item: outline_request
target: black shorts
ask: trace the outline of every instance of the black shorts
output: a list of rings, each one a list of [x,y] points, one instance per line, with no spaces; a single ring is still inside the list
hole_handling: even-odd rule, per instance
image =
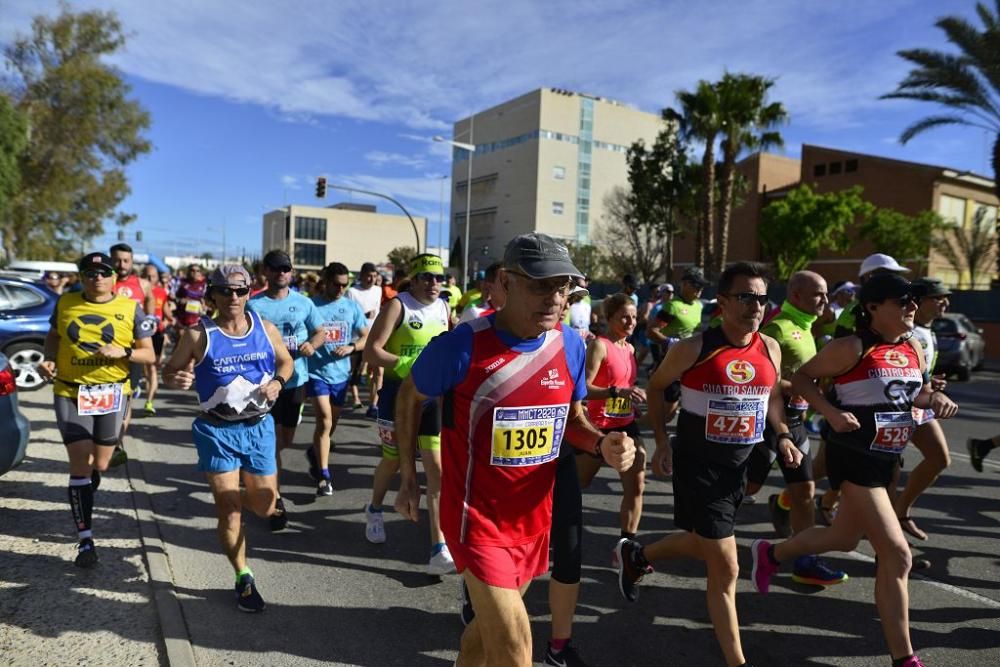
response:
[[[674,438],[673,464],[674,522],[678,528],[709,539],[721,539],[733,536],[736,514],[744,498],[746,482],[746,464],[733,468],[706,461],[697,454],[697,445],[684,445]]]
[[[379,402],[378,407],[378,420],[394,424],[395,414],[395,403],[401,383],[390,380],[384,382],[378,393]],[[442,428],[441,411],[439,401],[431,400],[424,404],[417,436],[436,436],[440,435]]]
[[[781,457],[777,457],[778,462],[786,484],[813,481],[813,467],[812,444],[809,438],[807,430],[800,418],[797,422],[793,421],[789,424],[789,430],[794,439],[794,443],[804,456],[798,468],[789,468],[785,466],[784,461]],[[767,446],[773,453],[777,454],[777,440],[775,432],[768,423],[763,435]],[[750,479],[755,480],[751,475]]]
[[[891,458],[875,457],[842,445],[828,442],[824,448],[827,470],[827,475],[832,489],[839,489],[843,481],[847,481],[859,486],[870,488],[888,487],[892,482],[899,457]]]
[[[774,452],[762,441],[753,447],[747,462],[747,478],[749,483],[759,485],[763,485],[766,481],[776,456]]]
[[[288,428],[293,428],[297,426],[300,420],[302,407],[305,397],[305,385],[298,387],[286,389],[280,392],[278,397],[270,413],[272,415],[276,425]]]
[[[89,440],[100,446],[114,446],[119,445],[124,418],[130,398],[124,396],[122,409],[116,412],[100,415],[88,416],[79,416],[77,408],[77,399],[60,396],[54,396],[54,404],[57,424],[64,444],[68,445],[76,442]]]
[[[681,396],[681,384],[679,380],[677,380],[666,388],[663,393],[665,402],[674,403],[679,401]]]
[[[151,338],[155,354],[158,359],[161,357],[164,348],[165,336],[163,332],[155,332]]]

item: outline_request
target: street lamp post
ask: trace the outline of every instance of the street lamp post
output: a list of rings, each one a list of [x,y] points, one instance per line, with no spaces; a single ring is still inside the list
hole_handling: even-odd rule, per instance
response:
[[[463,291],[467,291],[469,287],[469,251],[471,216],[471,187],[473,154],[477,151],[474,143],[464,143],[446,139],[440,136],[434,136],[432,140],[449,144],[454,147],[465,150],[469,153],[468,158],[466,212],[466,219],[463,249]],[[474,141],[473,132],[473,124],[474,116],[470,116],[470,127],[469,134],[470,142]]]
[[[325,183],[325,187],[382,198],[387,200],[393,203],[402,210],[409,220],[415,234],[416,252],[420,254],[420,246],[419,233],[414,219],[404,206],[397,200],[387,195],[381,193],[329,183]],[[426,249],[426,241],[425,243],[425,251]]]

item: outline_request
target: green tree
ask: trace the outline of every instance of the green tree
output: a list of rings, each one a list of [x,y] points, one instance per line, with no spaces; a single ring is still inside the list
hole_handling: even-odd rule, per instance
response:
[[[610,279],[612,275],[607,266],[607,261],[600,249],[596,246],[591,244],[582,244],[567,242],[566,246],[573,264],[591,280],[601,280]]]
[[[0,93],[0,219],[2,219],[9,205],[11,196],[20,188],[21,179],[18,158],[27,143],[27,127],[23,115],[18,112],[5,94]]]
[[[835,252],[844,252],[850,248],[851,242],[846,232],[857,218],[865,219],[875,208],[862,198],[862,189],[858,187],[836,193],[816,194],[808,185],[804,184],[788,192],[786,196],[771,203],[763,209],[759,235],[763,252],[774,263],[776,276],[780,280],[786,280],[794,273],[804,268],[819,256],[820,251],[825,249]]]
[[[722,158],[718,173],[720,183],[717,227],[712,255],[713,264],[711,273],[720,275],[726,265],[731,215],[737,199],[736,160],[744,151],[756,151],[783,146],[783,138],[773,128],[788,121],[788,115],[781,102],[768,102],[768,95],[776,80],[761,76],[746,74],[731,74],[727,72],[715,86],[718,96],[721,139],[720,147]]]
[[[601,250],[612,276],[619,278],[628,273],[634,275],[644,283],[659,282],[664,274],[664,259],[666,251],[666,239],[654,226],[638,224],[629,191],[619,185],[604,197],[604,216],[593,236],[595,243]]]
[[[944,113],[919,120],[905,129],[900,137],[900,142],[904,144],[917,135],[931,128],[952,124],[964,125],[989,131],[993,137],[992,161],[995,193],[1000,197],[1000,0],[995,0],[995,11],[991,11],[984,2],[976,3],[976,11],[983,25],[982,31],[965,19],[955,16],[945,16],[935,23],[959,52],[953,53],[924,49],[899,50],[898,55],[915,66],[893,92],[882,96],[883,99],[907,99],[934,103],[943,107]]]
[[[913,217],[891,209],[879,208],[872,211],[862,223],[858,231],[859,237],[867,240],[874,246],[874,251],[891,255],[896,258],[918,264],[927,262],[933,236],[944,224],[941,218],[935,212],[925,211]]]
[[[959,277],[958,287],[967,287],[975,290],[983,281],[982,274],[988,275],[998,258],[996,218],[988,216],[989,210],[986,206],[981,206],[976,210],[970,225],[946,225],[932,238],[931,245],[938,253],[942,255]],[[968,276],[968,283],[964,280]]]
[[[17,159],[22,182],[0,220],[5,254],[10,258],[15,253],[39,259],[76,257],[81,246],[102,233],[104,221],[110,219],[122,225],[134,217],[115,210],[130,191],[124,168],[152,147],[143,134],[150,124],[149,115],[136,101],[129,99],[130,88],[104,59],[120,50],[126,42],[122,27],[115,13],[96,11],[72,13],[65,4],[56,18],[35,17],[30,35],[18,37],[5,51],[6,63],[12,74],[3,91],[28,122],[29,140]]]
[[[388,252],[387,256],[388,262],[394,266],[394,269],[406,270],[410,262],[417,254],[416,250],[410,246],[400,246],[394,248]]]

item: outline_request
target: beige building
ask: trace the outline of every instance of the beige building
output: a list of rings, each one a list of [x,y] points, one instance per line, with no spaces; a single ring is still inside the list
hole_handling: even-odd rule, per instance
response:
[[[608,99],[557,89],[539,89],[454,123],[453,140],[476,145],[472,163],[471,220],[469,250],[470,270],[481,268],[500,258],[507,242],[516,235],[536,231],[574,242],[588,242],[604,211],[603,199],[616,186],[627,186],[626,149],[639,138],[651,145],[664,124],[660,117]],[[461,266],[465,231],[469,152],[456,147],[453,160],[450,237],[454,266]]]
[[[344,263],[350,270],[357,271],[364,262],[384,263],[390,250],[400,246],[413,246],[416,242],[422,251],[426,241],[426,218],[415,217],[416,232],[408,217],[402,215],[379,213],[373,205],[342,203],[327,207],[292,205],[266,213],[263,218],[262,253],[275,249],[284,249],[292,259],[297,270],[318,270],[334,261]]]

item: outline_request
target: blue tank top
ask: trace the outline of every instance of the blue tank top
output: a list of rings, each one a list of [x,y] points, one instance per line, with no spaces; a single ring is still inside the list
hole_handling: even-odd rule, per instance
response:
[[[204,357],[195,367],[195,385],[202,410],[207,414],[226,421],[241,421],[255,418],[267,413],[273,405],[262,396],[261,388],[275,377],[276,369],[275,353],[259,315],[249,309],[250,328],[242,337],[235,337],[224,334],[213,321],[205,316],[200,319],[206,333],[206,351]]]

